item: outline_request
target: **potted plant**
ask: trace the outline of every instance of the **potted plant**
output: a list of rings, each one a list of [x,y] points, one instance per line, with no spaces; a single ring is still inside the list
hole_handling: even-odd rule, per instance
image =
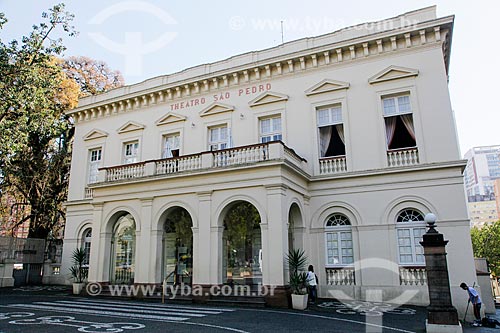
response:
[[[85,263],[86,255],[84,248],[76,248],[73,252],[71,257],[73,265],[70,269],[73,281],[73,294],[78,295],[82,290],[84,286],[84,282],[87,277],[88,273],[87,267],[84,267]]]
[[[286,259],[289,267],[289,284],[291,288],[292,296],[292,309],[304,310],[307,306],[308,297],[306,287],[306,282],[307,274],[304,270],[307,260],[307,258],[304,251],[300,249],[293,249],[289,251]]]

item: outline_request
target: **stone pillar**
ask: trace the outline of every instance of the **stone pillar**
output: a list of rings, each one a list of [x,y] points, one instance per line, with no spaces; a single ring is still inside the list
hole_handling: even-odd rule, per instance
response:
[[[103,207],[103,203],[98,203],[93,205],[93,212],[92,233],[90,251],[89,263],[88,282],[98,282],[107,281],[104,277],[104,271],[102,266],[107,262],[109,262],[109,255],[107,256],[108,260],[104,259],[107,258],[103,252],[102,236],[101,233],[106,231],[104,229],[105,223],[102,219]],[[109,272],[109,265],[107,269]]]
[[[273,294],[265,297],[268,306],[284,307],[288,307],[287,290],[286,286],[287,280],[285,265],[285,257],[288,252],[288,237],[287,222],[288,214],[285,203],[287,187],[281,184],[266,186],[267,194],[267,225],[261,224],[262,239],[263,245],[263,285],[275,288]]]
[[[423,239],[420,243],[424,248],[424,253],[426,261],[426,270],[430,304],[428,308],[428,317],[426,323],[426,328],[428,333],[446,332],[461,333],[462,329],[458,319],[458,314],[456,308],[452,305],[445,247],[448,242],[444,240],[444,236],[435,229],[436,216],[430,213],[425,216],[425,220],[428,224],[429,230],[423,235]]]
[[[15,261],[12,259],[4,259],[3,263],[0,263],[0,287],[10,287],[14,286],[13,269]]]
[[[134,284],[144,284],[155,283],[154,268],[157,258],[152,256],[150,244],[151,244],[157,241],[151,237],[152,221],[152,212],[153,198],[143,198],[141,201],[141,206],[140,221],[135,221],[136,227],[136,237],[135,260]]]
[[[212,232],[211,227],[211,200],[212,191],[206,191],[197,193],[198,199],[198,225],[193,227],[193,279],[192,283],[196,285],[207,285],[217,282],[213,280],[217,278],[212,275],[217,274],[217,266],[216,261],[214,266],[214,260],[218,259],[218,255],[216,250],[212,248],[211,235]]]

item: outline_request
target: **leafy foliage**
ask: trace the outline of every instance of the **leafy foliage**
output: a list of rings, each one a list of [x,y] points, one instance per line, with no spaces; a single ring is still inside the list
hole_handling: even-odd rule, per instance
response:
[[[65,59],[62,63],[62,67],[67,76],[76,82],[80,88],[80,97],[98,94],[124,85],[124,81],[122,74],[117,70],[111,70],[105,62],[92,59],[88,57],[80,56],[73,56]]]
[[[306,286],[307,273],[304,272],[306,263],[307,263],[307,258],[304,251],[301,249],[291,249],[286,257],[289,268],[289,283],[293,293],[298,295],[302,294],[306,294],[305,288]]]
[[[73,266],[70,267],[70,272],[75,283],[83,283],[87,277],[88,275],[88,271],[89,270],[84,267],[84,263],[86,258],[86,254],[84,249],[82,248],[76,248],[73,252],[71,257]]]
[[[480,228],[475,227],[471,229],[471,237],[474,255],[476,258],[486,258],[488,262],[491,272],[498,276],[500,273],[500,220],[488,225],[486,225],[479,229]]]
[[[61,205],[66,195],[73,128],[69,118],[64,114],[65,110],[76,106],[78,86],[70,81],[57,63],[56,56],[64,51],[63,40],[50,38],[51,34],[59,27],[72,37],[76,34],[71,23],[73,15],[65,11],[65,4],[58,4],[42,15],[45,21],[33,27],[33,31],[19,42],[14,40],[7,44],[0,40],[0,121],[0,169],[2,177],[0,181],[0,195],[15,199],[17,208],[23,207],[24,215],[16,224],[30,221],[29,237],[46,238],[51,230],[63,220]],[[1,27],[6,23],[5,15],[0,17]]]
[[[76,36],[76,32],[71,24],[74,16],[65,10],[65,4],[54,5],[47,13],[42,13],[43,22],[33,26],[32,32],[27,36],[22,37],[21,41],[14,40],[6,44],[0,39],[0,125],[0,201],[2,205],[0,212],[0,225],[9,223],[11,229],[28,221],[30,226],[28,238],[45,238],[60,231],[65,218],[62,203],[66,200],[69,177],[72,141],[74,134],[74,128],[70,118],[64,112],[77,106],[78,99],[81,95],[81,82],[75,80],[67,63],[60,58],[65,48],[61,38],[51,37],[57,29],[62,30],[69,36]],[[100,82],[102,74],[90,73],[86,79],[85,94],[104,91],[110,88],[110,83],[103,84],[97,83],[93,90],[89,87],[95,82]],[[3,29],[7,21],[4,14],[0,12],[0,29]],[[102,70],[117,75],[100,62],[96,62]],[[95,81],[90,75],[97,75]]]

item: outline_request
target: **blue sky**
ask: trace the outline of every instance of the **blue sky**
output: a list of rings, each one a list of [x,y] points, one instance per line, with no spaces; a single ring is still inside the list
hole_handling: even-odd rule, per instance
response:
[[[436,4],[438,16],[456,15],[452,49],[449,85],[462,153],[474,146],[500,144],[500,111],[495,100],[498,84],[494,78],[499,77],[498,52],[500,48],[490,32],[497,32],[497,14],[500,9],[500,2],[481,0],[472,2],[459,0],[416,0],[338,1],[317,0],[313,2],[295,1],[225,1],[100,0],[66,0],[67,9],[76,15],[74,24],[80,33],[77,38],[64,38],[68,49],[64,55],[84,55],[107,62],[111,68],[121,70],[128,85],[156,76],[176,72],[186,68],[227,58],[241,53],[275,46],[281,42],[280,20],[284,21],[284,41],[327,33],[350,25],[392,17],[408,11]],[[0,33],[1,39],[5,42],[29,33],[32,25],[41,21],[41,12],[61,1],[41,0],[0,0],[0,11],[6,13],[9,23]]]

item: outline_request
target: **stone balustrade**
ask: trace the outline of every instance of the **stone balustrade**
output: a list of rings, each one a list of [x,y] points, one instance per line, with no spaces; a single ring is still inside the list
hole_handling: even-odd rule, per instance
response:
[[[336,156],[338,157],[327,158],[323,158],[319,159],[319,170],[320,174],[333,174],[345,172],[347,171],[346,158],[345,156]]]
[[[419,156],[417,148],[407,148],[405,149],[401,149],[391,150],[387,151],[387,159],[389,167],[398,167],[415,165],[419,164]]]
[[[230,167],[235,167],[249,165],[273,160],[278,161],[286,161],[300,168],[305,166],[306,161],[295,153],[293,150],[287,147],[280,141],[237,147],[215,151],[208,151],[196,154],[187,155],[176,157],[142,162],[109,167],[100,168],[98,175],[98,182],[89,186],[85,190],[85,198],[90,200],[93,196],[93,189],[101,184],[142,178],[146,177],[178,174],[184,172],[188,172]]]
[[[407,285],[420,286],[427,285],[427,276],[425,267],[399,267],[400,279],[400,285]]]
[[[355,276],[355,272],[354,267],[342,267],[338,268],[326,268],[327,285],[356,285]]]

